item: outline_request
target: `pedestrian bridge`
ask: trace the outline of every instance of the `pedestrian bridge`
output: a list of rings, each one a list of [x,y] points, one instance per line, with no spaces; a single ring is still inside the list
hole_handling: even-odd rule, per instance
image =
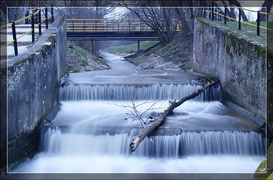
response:
[[[116,19],[68,19],[66,24],[67,28],[67,40],[94,40],[98,41],[113,40],[136,40],[140,41],[151,40],[158,40],[156,32],[149,26],[140,19],[126,19],[122,20]],[[181,31],[181,22],[177,19],[172,19],[171,24],[167,27],[164,23],[163,18],[160,23],[161,31],[166,31],[170,28],[176,31]]]

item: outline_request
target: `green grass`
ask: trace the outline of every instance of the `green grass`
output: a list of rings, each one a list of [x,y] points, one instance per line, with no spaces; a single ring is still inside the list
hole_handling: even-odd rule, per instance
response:
[[[81,62],[82,66],[87,66],[88,64],[88,63],[85,59],[81,59]]]
[[[266,42],[267,36],[267,30],[260,28],[260,36],[257,36],[257,27],[252,26],[247,24],[241,23],[241,30],[238,30],[238,22],[232,21],[234,22],[227,22],[226,26],[223,21],[213,21],[220,24],[225,27],[231,28],[231,29],[242,33],[251,39],[257,41]],[[260,26],[265,27],[267,27],[267,25],[271,26],[273,26],[268,24],[265,22],[260,22]],[[246,22],[254,25],[258,24],[255,22]]]
[[[76,54],[79,58],[82,56],[86,57],[87,55],[91,55],[92,57],[96,57],[90,52],[89,52],[86,50],[78,46],[72,42],[71,41],[67,41],[67,43],[69,46],[73,46],[73,50],[72,51],[74,50]]]
[[[69,67],[68,70],[74,72],[78,72],[80,71],[72,67]]]
[[[129,45],[113,47],[106,48],[105,50],[110,53],[126,53],[137,52],[138,48],[138,45],[136,44],[132,44],[130,45]],[[145,41],[140,43],[140,50],[146,49],[153,46],[154,45],[158,43],[158,41]]]
[[[97,61],[103,65],[108,66],[108,64],[102,59],[95,56],[90,52],[78,46],[74,43],[70,41],[67,41],[67,43],[69,46],[73,46],[73,48],[71,48],[70,53],[75,53],[76,55],[80,60],[81,65],[83,66],[87,66],[89,64],[87,60],[87,55],[90,55],[94,61]],[[69,69],[72,71],[77,72],[77,70],[73,69]]]

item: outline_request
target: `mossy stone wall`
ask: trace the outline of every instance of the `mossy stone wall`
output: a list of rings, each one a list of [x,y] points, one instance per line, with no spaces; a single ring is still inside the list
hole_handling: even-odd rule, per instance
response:
[[[0,107],[6,107],[7,116],[3,118],[7,118],[6,125],[7,129],[2,129],[8,133],[3,133],[5,137],[1,137],[1,139],[7,138],[8,150],[8,164],[10,169],[23,158],[31,156],[37,148],[39,137],[38,128],[42,118],[51,111],[54,102],[58,95],[58,89],[60,80],[67,71],[68,68],[66,60],[66,23],[64,19],[60,18],[56,18],[53,24],[51,24],[49,28],[29,50],[9,60],[6,68],[1,68],[1,82],[5,83],[8,86],[1,86],[1,91],[7,92],[6,97],[1,95],[1,99],[7,99],[7,104]],[[1,150],[6,151],[5,146],[6,148],[4,141],[1,141]]]
[[[266,119],[266,101],[267,79],[266,75],[267,71],[266,58],[266,50],[265,45],[248,41],[246,37],[241,36],[235,32],[225,28],[216,25],[203,18],[196,18],[194,25],[194,70],[203,74],[217,77],[220,79],[223,91],[223,98],[236,104],[248,110],[257,116]]]

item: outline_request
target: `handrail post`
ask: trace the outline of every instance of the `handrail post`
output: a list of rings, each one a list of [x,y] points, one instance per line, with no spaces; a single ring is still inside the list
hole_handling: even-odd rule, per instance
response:
[[[74,21],[72,19],[72,23],[73,33],[74,31]]]
[[[34,21],[34,17],[33,13],[31,17],[31,21],[32,35],[32,43],[34,43],[35,39],[35,34]]]
[[[107,32],[108,30],[108,19],[107,21]]]
[[[241,30],[241,9],[239,7],[239,18],[238,25],[238,29]]]
[[[18,49],[17,42],[16,33],[15,22],[13,22],[12,25],[12,31],[14,43],[14,51],[16,57],[18,54]]]
[[[142,23],[141,25],[141,20],[139,20],[140,22],[140,32],[142,29],[141,27]]]
[[[131,23],[129,19],[129,32],[131,31],[131,24],[130,23]]]
[[[138,55],[140,51],[140,40],[138,40]]]
[[[51,5],[51,16],[52,14],[51,19],[52,23],[51,21],[52,24],[54,20],[54,14],[52,13],[54,13],[53,9],[53,5]]]
[[[28,21],[28,19],[29,18],[25,19],[25,24],[26,24],[30,23]],[[26,18],[29,14],[28,10],[25,15]]]
[[[227,8],[225,4],[225,8],[224,6],[225,9],[224,14],[224,24],[226,24],[227,20],[226,15],[227,17]]]
[[[46,22],[46,29],[48,29],[48,10],[46,6],[45,10],[45,14]]]
[[[94,53],[94,47],[93,40],[91,41],[92,51],[91,49],[93,55]]]
[[[213,0],[211,0],[211,20],[214,21],[214,17],[213,13],[214,9],[214,5]]]
[[[85,20],[84,21],[84,33],[86,31]]]
[[[119,19],[118,21],[118,33],[119,31]]]
[[[257,36],[260,36],[260,11],[257,11]]]
[[[39,11],[39,35],[43,34],[41,32],[41,23],[42,25],[41,18],[41,8]]]
[[[36,13],[35,18],[35,24],[39,23],[38,22],[38,13]],[[38,10],[37,7],[35,12],[39,11]]]

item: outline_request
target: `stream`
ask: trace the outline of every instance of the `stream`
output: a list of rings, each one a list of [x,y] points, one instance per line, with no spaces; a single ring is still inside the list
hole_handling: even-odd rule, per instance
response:
[[[182,173],[186,172],[193,173],[212,173],[216,172],[225,173],[253,173],[259,165],[266,157],[266,139],[259,131],[259,125],[254,121],[221,104],[221,87],[217,85],[209,89],[194,99],[186,102],[176,109],[173,114],[167,117],[165,123],[152,136],[155,146],[146,137],[135,152],[131,152],[129,145],[141,128],[138,120],[131,113],[135,105],[139,113],[143,113],[142,118],[148,122],[159,113],[163,112],[168,105],[168,100],[177,100],[192,93],[203,86],[196,81],[197,74],[189,72],[177,71],[144,70],[126,61],[122,57],[104,52],[100,52],[110,66],[109,70],[72,73],[62,79],[59,91],[60,110],[45,130],[41,132],[40,151],[30,160],[22,163],[12,172],[64,173],[68,172],[79,173],[165,173]]]

